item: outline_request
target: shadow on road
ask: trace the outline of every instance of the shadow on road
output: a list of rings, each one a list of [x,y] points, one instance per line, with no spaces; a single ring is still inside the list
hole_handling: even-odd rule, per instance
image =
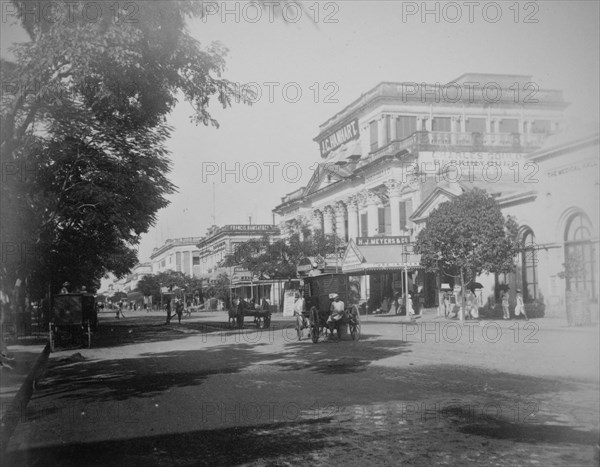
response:
[[[11,453],[11,458],[6,459],[8,465],[85,466],[176,465],[237,465],[255,461],[261,459],[266,460],[283,456],[295,456],[300,461],[305,462],[308,453],[329,448],[344,442],[339,439],[344,436],[346,431],[337,424],[329,424],[330,420],[321,418],[309,420],[301,420],[231,428],[168,434],[154,436],[46,447]]]

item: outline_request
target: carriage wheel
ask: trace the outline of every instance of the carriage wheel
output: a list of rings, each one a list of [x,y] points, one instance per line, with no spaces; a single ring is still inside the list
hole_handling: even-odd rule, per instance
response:
[[[244,318],[243,314],[238,314],[237,318],[236,319],[236,323],[237,321],[238,328],[242,329],[244,324]]]
[[[318,311],[313,308],[310,314],[310,332],[313,343],[317,343],[319,339],[320,329],[319,322],[319,318]]]
[[[358,309],[356,305],[352,305],[351,312],[350,333],[353,340],[359,340],[360,336],[361,327],[360,322],[360,317]]]
[[[301,340],[302,336],[302,332],[301,321],[299,317],[296,317],[296,321],[295,328],[297,333],[297,337],[299,341]]]
[[[353,340],[359,340],[360,336],[360,323],[354,322],[350,324],[350,333]]]
[[[54,352],[55,350],[55,338],[54,333],[53,331],[52,326],[50,323],[49,330],[49,338],[50,352]]]
[[[87,347],[88,349],[91,348],[91,329],[89,321],[87,323]]]

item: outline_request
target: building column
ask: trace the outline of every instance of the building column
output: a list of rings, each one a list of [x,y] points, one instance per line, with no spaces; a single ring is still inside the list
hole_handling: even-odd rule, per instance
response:
[[[399,210],[401,185],[400,181],[396,180],[390,180],[385,183],[388,190],[389,200],[390,204],[391,230],[391,236],[401,236]]]
[[[334,214],[332,206],[326,206],[323,211],[323,231],[325,235],[330,235],[334,234],[333,218]]]
[[[322,214],[320,210],[315,210],[312,214],[311,225],[311,229],[313,233],[322,232],[323,228],[322,224],[323,220]]]
[[[368,222],[368,236],[372,237],[377,236],[378,232],[379,218],[378,213],[378,209],[380,201],[379,197],[375,193],[368,191],[366,194],[367,214]]]
[[[397,139],[397,117],[394,115],[389,115],[390,121],[390,140],[393,141]]]
[[[347,207],[348,223],[348,240],[355,240],[359,236],[358,207],[358,203],[357,198],[354,196],[349,198],[346,202]]]
[[[342,202],[337,202],[335,208],[336,230],[336,234],[338,238],[344,241],[346,240],[346,227],[345,223],[346,217],[346,205]]]
[[[378,148],[380,148],[387,144],[386,142],[385,135],[386,128],[385,127],[386,123],[385,114],[381,114],[377,120],[378,129]]]
[[[451,143],[453,144],[457,144],[457,133],[459,133],[458,124],[458,117],[451,117]]]

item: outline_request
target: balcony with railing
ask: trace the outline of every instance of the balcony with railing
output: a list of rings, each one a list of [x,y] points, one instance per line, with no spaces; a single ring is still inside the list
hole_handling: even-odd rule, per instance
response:
[[[418,131],[406,138],[399,140],[393,140],[384,146],[369,153],[368,161],[372,161],[385,156],[394,156],[405,150],[412,153],[419,151],[444,151],[471,152],[475,151],[484,152],[528,152],[540,148],[549,135],[545,133],[487,133],[465,132]]]

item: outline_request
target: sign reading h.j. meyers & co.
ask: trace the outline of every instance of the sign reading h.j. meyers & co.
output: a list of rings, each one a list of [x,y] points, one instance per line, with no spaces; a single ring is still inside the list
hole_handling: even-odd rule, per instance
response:
[[[388,236],[384,237],[356,237],[356,246],[373,246],[396,245],[400,245],[407,244],[411,241],[409,236]]]

